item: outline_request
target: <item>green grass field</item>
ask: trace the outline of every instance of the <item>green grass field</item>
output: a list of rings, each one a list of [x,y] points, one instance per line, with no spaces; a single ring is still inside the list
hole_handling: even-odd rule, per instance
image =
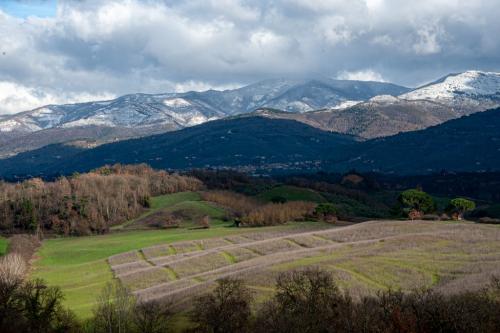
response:
[[[257,195],[257,199],[258,198],[265,201],[270,201],[276,197],[280,197],[284,198],[288,201],[305,201],[316,202],[321,203],[326,201],[322,195],[315,191],[309,189],[292,186],[284,185],[282,186],[278,186],[271,189],[265,191]]]
[[[0,256],[6,254],[8,244],[8,240],[5,238],[0,236]]]
[[[122,224],[110,228],[115,231],[127,229],[134,229],[135,225],[140,223],[141,220],[159,211],[163,211],[176,214],[183,217],[183,227],[193,227],[193,221],[202,216],[207,215],[211,218],[212,225],[219,225],[223,224],[222,218],[224,217],[225,212],[222,208],[214,206],[213,204],[202,200],[200,194],[196,192],[179,192],[181,193],[169,194],[151,198],[151,208],[138,217]]]
[[[134,219],[128,221],[120,225],[115,226],[110,229],[114,230],[119,230],[124,228],[143,218],[148,216],[162,209],[168,208],[180,203],[186,202],[199,201],[201,200],[199,193],[193,192],[181,192],[177,193],[159,196],[150,198],[151,207],[145,212],[138,217]]]
[[[291,241],[278,241],[267,244],[259,243],[257,249],[272,255],[280,252],[273,247],[306,248],[330,244],[333,248],[294,257],[290,257],[287,251],[282,252],[286,262],[274,264],[256,273],[246,276],[249,286],[256,291],[256,297],[263,300],[271,293],[277,273],[292,269],[318,265],[333,272],[342,288],[362,292],[390,288],[409,289],[413,287],[443,285],[444,280],[450,288],[458,288],[451,283],[459,277],[467,286],[481,281],[500,264],[500,227],[476,225],[471,223],[449,223],[431,222],[419,223],[386,221],[365,224],[345,229],[341,228],[330,236],[298,237]],[[276,227],[254,228],[231,228],[229,222],[223,222],[224,210],[210,203],[202,201],[198,193],[186,192],[152,198],[151,207],[142,217],[152,214],[161,210],[185,214],[186,218],[178,229],[128,230],[138,219],[129,221],[109,234],[96,236],[59,238],[45,240],[36,254],[36,259],[32,271],[32,277],[43,278],[48,284],[61,287],[65,297],[65,304],[81,318],[89,318],[96,299],[104,286],[114,278],[107,260],[110,256],[155,245],[248,233],[246,238],[257,240],[264,236],[275,235],[298,228],[303,232],[324,229],[330,225],[309,222],[293,223]],[[287,200],[325,200],[321,195],[313,191],[297,191],[292,187],[281,186],[263,193],[263,199],[288,193]],[[212,218],[211,229],[192,229],[189,217],[208,215]],[[237,265],[239,252],[222,252],[222,258],[229,264]],[[0,238],[0,254],[4,253],[7,243],[6,238]],[[193,267],[182,267],[178,265],[187,276]],[[482,275],[476,274],[477,266],[481,268]],[[374,242],[364,243],[365,239],[374,239]],[[180,314],[180,323],[187,320]],[[267,259],[260,261],[265,264]]]
[[[83,318],[90,316],[96,297],[106,283],[112,281],[113,276],[106,260],[111,255],[158,244],[189,240],[217,237],[247,232],[255,232],[255,229],[229,228],[230,223],[224,223],[216,218],[224,214],[223,210],[200,200],[199,194],[185,192],[153,198],[151,209],[142,215],[145,216],[161,209],[187,209],[200,214],[205,214],[214,218],[211,229],[189,230],[190,222],[178,229],[156,230],[143,230],[129,231],[116,228],[112,234],[83,237],[72,237],[51,239],[45,240],[37,253],[37,259],[34,264],[32,276],[42,278],[50,284],[60,286],[65,296],[65,304],[79,316]],[[268,228],[266,230],[280,230],[294,227],[293,225]],[[135,220],[125,223],[130,226]]]
[[[80,316],[85,318],[89,316],[96,297],[104,285],[114,279],[106,261],[109,256],[123,252],[163,243],[223,236],[246,231],[235,228],[227,228],[223,226],[219,226],[210,229],[200,230],[174,229],[169,230],[133,231],[123,232],[100,236],[96,236],[72,238],[63,238],[46,240],[37,254],[39,258],[34,265],[33,276],[42,278],[52,285],[60,286],[65,295],[65,304]]]

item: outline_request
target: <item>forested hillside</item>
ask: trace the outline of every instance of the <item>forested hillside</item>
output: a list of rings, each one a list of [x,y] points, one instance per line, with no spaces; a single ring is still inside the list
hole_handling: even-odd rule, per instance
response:
[[[18,183],[0,183],[0,232],[5,233],[20,231],[25,232],[49,232],[70,235],[81,235],[106,232],[111,225],[122,222],[136,216],[149,206],[149,197],[158,195],[183,191],[199,190],[203,184],[195,178],[171,174],[164,171],[156,171],[145,165],[129,166],[114,165],[110,167],[104,167],[85,174],[76,174],[70,177],[62,177],[52,182],[46,182],[37,178]]]

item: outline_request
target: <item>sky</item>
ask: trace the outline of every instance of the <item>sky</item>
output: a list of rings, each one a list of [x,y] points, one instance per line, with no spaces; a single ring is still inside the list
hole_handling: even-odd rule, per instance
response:
[[[413,87],[435,80],[446,74],[468,70],[500,71],[500,0],[423,0],[415,1],[393,0],[253,0],[105,0],[0,0],[0,116],[31,109],[44,105],[107,99],[134,92],[152,93],[234,88],[268,78],[307,77],[325,76],[334,78],[385,81]]]

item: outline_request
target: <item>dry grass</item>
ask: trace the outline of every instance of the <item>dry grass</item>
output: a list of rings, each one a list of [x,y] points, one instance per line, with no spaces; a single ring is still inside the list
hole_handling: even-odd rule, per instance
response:
[[[226,240],[219,238],[215,238],[213,239],[207,239],[196,241],[195,242],[196,244],[204,250],[216,248],[225,246],[233,244]]]
[[[217,269],[224,266],[230,265],[232,263],[221,253],[211,253],[193,258],[188,258],[182,261],[175,262],[168,265],[170,268],[174,270],[179,277],[184,277],[191,276],[196,274],[213,270]]]
[[[146,299],[167,297],[186,301],[192,296],[211,288],[215,280],[227,276],[238,276],[245,279],[256,292],[258,298],[264,299],[274,285],[274,279],[279,272],[304,267],[319,266],[332,272],[342,288],[347,289],[355,296],[361,296],[378,290],[391,288],[407,290],[415,288],[432,287],[448,292],[453,292],[458,290],[479,288],[487,283],[491,275],[500,273],[500,227],[465,223],[386,221],[374,221],[335,229],[261,233],[213,239],[206,242],[184,242],[171,244],[172,248],[179,249],[179,253],[153,258],[150,262],[156,265],[167,265],[178,280],[144,276],[145,282],[137,282],[134,276],[141,276],[142,272],[134,273],[134,269],[143,269],[143,264],[129,263],[128,269],[133,273],[123,275],[134,288],[139,296]],[[117,268],[127,269],[126,264]],[[168,275],[164,268],[158,268]]]
[[[165,268],[159,267],[151,267],[150,269],[135,272],[128,274],[120,276],[121,281],[125,287],[132,291],[143,289],[174,280],[171,275]]]
[[[112,256],[108,258],[108,261],[111,266],[121,265],[122,264],[129,263],[141,260],[141,256],[140,258],[138,251],[129,251],[131,252],[126,252]]]
[[[286,252],[302,248],[293,242],[285,239],[280,239],[276,240],[271,240],[267,241],[254,245],[248,245],[244,247],[256,253],[263,255],[281,252]]]
[[[312,235],[308,235],[304,236],[299,236],[289,237],[289,240],[303,247],[311,248],[330,245],[332,242],[322,238]]]
[[[184,253],[202,250],[202,249],[199,244],[193,241],[188,241],[186,242],[177,242],[172,244],[172,248],[174,249],[174,253]]]
[[[41,244],[40,240],[34,235],[21,234],[19,235],[15,235],[9,238],[9,242],[7,250],[7,253],[15,253],[21,256],[23,260],[27,263],[29,263],[33,256],[33,255]]]
[[[158,257],[167,256],[174,253],[174,249],[172,248],[168,245],[159,245],[157,246],[143,248],[142,251],[145,257],[149,259]]]
[[[234,244],[242,244],[247,243],[252,241],[251,239],[245,236],[235,235],[231,235],[233,236],[228,236],[224,238],[227,241]]]
[[[115,276],[118,277],[125,274],[131,274],[129,273],[140,271],[151,267],[151,265],[145,261],[141,260],[142,261],[139,261],[112,266],[111,268]]]
[[[260,254],[258,254],[254,251],[247,249],[239,247],[228,249],[224,251],[230,254],[230,255],[235,258],[236,262],[240,262],[257,257]]]
[[[7,255],[0,258],[0,282],[4,285],[12,285],[17,282],[22,280],[27,268],[26,262],[20,254],[12,253]]]

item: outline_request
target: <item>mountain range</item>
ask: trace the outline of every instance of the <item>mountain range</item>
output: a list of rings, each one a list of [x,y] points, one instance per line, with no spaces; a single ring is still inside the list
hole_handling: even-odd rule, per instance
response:
[[[292,112],[305,112],[322,108],[337,108],[353,104],[381,94],[399,95],[410,90],[407,88],[387,83],[339,80],[323,78],[308,80],[288,80],[282,79],[268,80],[233,90],[158,94],[133,94],[120,97],[114,100],[64,105],[48,105],[34,110],[0,118],[0,157],[39,147],[45,144],[75,140],[88,140],[90,144],[106,142],[175,130],[230,116],[251,112],[262,107],[270,107]]]
[[[0,117],[0,156],[9,157],[0,160],[0,176],[21,177],[28,175],[50,175],[85,170],[107,163],[129,163],[146,162],[157,167],[179,169],[194,167],[237,167],[252,170],[261,169],[354,168],[386,172],[410,172],[414,171],[427,172],[442,168],[459,169],[466,164],[469,170],[486,170],[493,167],[468,151],[469,160],[475,165],[468,165],[466,161],[455,165],[446,164],[437,157],[438,163],[432,165],[410,162],[406,165],[391,159],[393,151],[396,159],[400,159],[404,151],[397,151],[398,147],[408,146],[408,150],[417,151],[422,147],[412,146],[419,134],[426,137],[432,132],[435,139],[427,138],[440,146],[447,146],[446,139],[461,141],[459,137],[447,136],[453,129],[475,144],[481,140],[492,147],[496,144],[494,132],[487,130],[485,138],[478,127],[456,130],[454,121],[477,124],[480,118],[466,116],[500,106],[500,73],[469,71],[450,75],[414,90],[387,83],[323,79],[305,80],[269,80],[234,90],[159,94],[155,95],[139,94],[128,95],[109,101],[64,105],[52,105],[13,115]],[[462,156],[454,145],[455,152],[457,156]],[[383,158],[388,163],[376,164]],[[425,156],[432,156],[431,152],[425,152]],[[496,112],[491,120],[494,125]]]
[[[500,73],[490,73],[475,71],[470,71],[462,73],[451,74],[436,81],[398,96],[380,95],[347,108],[336,110],[329,109],[297,114],[284,113],[266,109],[258,110],[262,115],[274,118],[292,119],[303,122],[320,129],[353,135],[367,139],[390,136],[402,132],[413,131],[437,125],[449,120],[500,106]]]
[[[366,139],[389,136],[397,133],[422,129],[465,115],[495,107],[500,105],[500,74],[474,71],[449,75],[431,83],[415,89],[411,89],[389,83],[341,80],[322,78],[294,80],[280,79],[268,80],[233,90],[158,94],[133,94],[120,97],[114,100],[64,105],[50,105],[14,115],[0,117],[0,156],[11,156],[17,153],[38,148],[54,143],[75,142],[85,147],[92,147],[100,144],[176,130],[213,120],[256,112],[271,118],[293,119],[324,130],[353,135]]]
[[[421,174],[438,172],[445,169],[449,171],[500,171],[500,107],[452,120],[423,130],[404,133],[389,137],[362,141],[355,137],[321,130],[297,121],[285,119],[270,119],[257,114],[214,121],[172,132],[102,145],[89,149],[66,144],[54,144],[32,151],[21,153],[8,159],[0,160],[0,178],[15,179],[37,176],[51,178],[60,175],[87,171],[105,164],[124,163],[147,163],[156,168],[181,170],[195,168],[232,168],[262,174],[277,172],[345,171],[355,170],[402,174]]]

